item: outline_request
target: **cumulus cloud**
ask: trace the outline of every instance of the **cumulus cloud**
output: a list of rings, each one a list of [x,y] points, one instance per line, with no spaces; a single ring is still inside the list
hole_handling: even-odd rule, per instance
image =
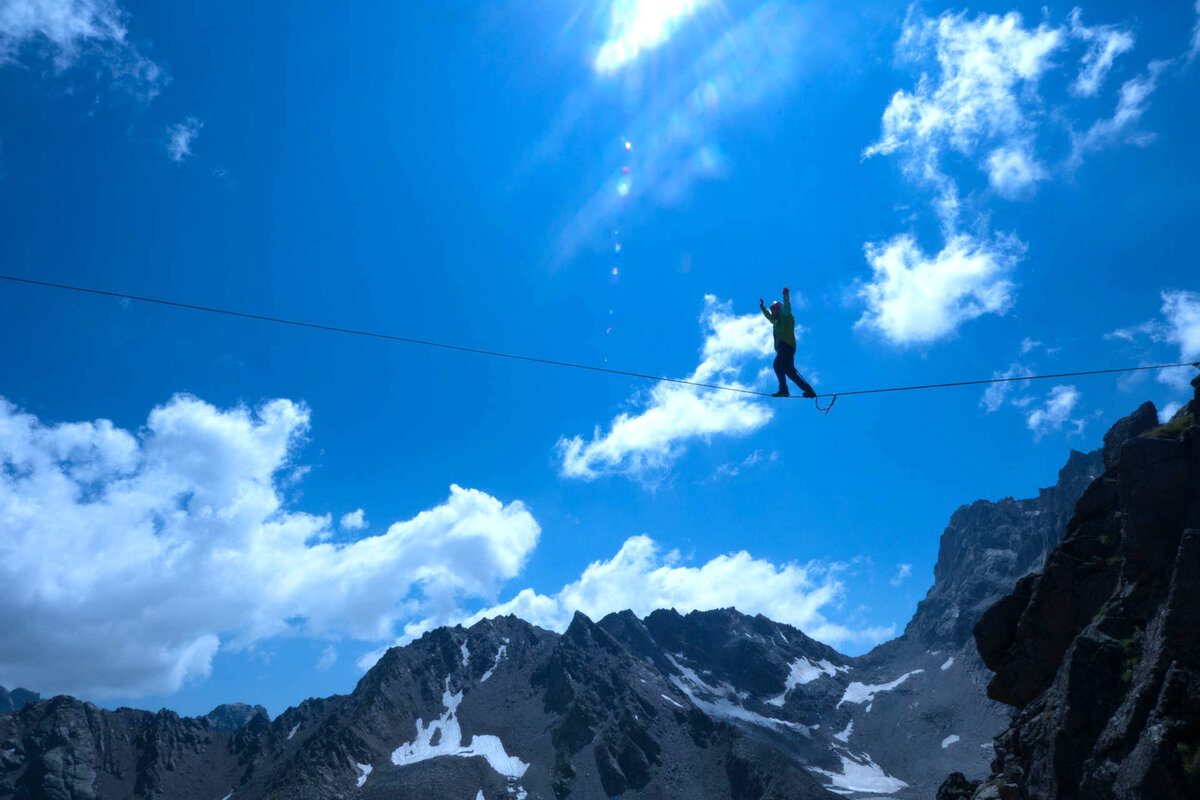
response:
[[[129,40],[125,14],[114,0],[6,0],[0,7],[0,66],[17,62],[24,52],[51,57],[57,71],[62,72],[84,61],[91,61],[106,70],[119,86],[148,97],[155,95],[165,79],[157,64],[142,56]]]
[[[1062,31],[1043,24],[1035,29],[1025,29],[1021,14],[981,15],[972,21],[964,14],[945,13],[934,20],[912,16],[906,21],[898,46],[900,60],[921,64],[935,59],[938,71],[933,77],[924,73],[913,91],[896,91],[883,115],[881,138],[863,152],[865,157],[898,153],[905,173],[916,180],[945,188],[950,181],[942,169],[943,153],[952,150],[970,158],[976,156],[983,145],[992,143],[989,173],[1009,194],[1021,191],[1044,174],[1027,141],[1035,127],[1026,100],[1032,95],[1041,76],[1053,66],[1051,56],[1065,43]]]
[[[1001,237],[985,243],[963,233],[951,237],[942,251],[933,256],[927,255],[911,235],[901,235],[881,244],[868,243],[864,251],[873,271],[871,280],[858,284],[858,295],[868,307],[855,326],[877,332],[896,345],[928,344],[951,336],[962,323],[986,314],[1003,314],[1011,307],[1015,287],[1007,277],[1024,254],[1024,245],[1012,237]]]
[[[340,521],[340,527],[346,530],[362,530],[366,525],[363,508],[343,515]]]
[[[773,414],[762,402],[752,396],[673,383],[659,383],[652,388],[641,412],[618,414],[605,433],[598,425],[589,441],[580,436],[560,439],[556,446],[561,462],[562,476],[590,480],[603,475],[624,474],[651,484],[680,457],[687,443],[717,435],[747,435],[767,424]],[[770,328],[758,313],[734,316],[729,303],[723,303],[708,295],[700,320],[707,333],[701,353],[701,363],[686,380],[701,383],[717,383],[747,389],[737,380],[745,364],[767,358],[773,350]]]
[[[822,611],[840,603],[845,591],[836,566],[813,564],[774,564],[741,551],[719,556],[699,566],[687,566],[677,551],[665,552],[652,538],[642,535],[628,538],[613,558],[590,563],[578,579],[549,596],[524,588],[512,600],[486,609],[463,620],[466,626],[485,618],[511,614],[551,630],[563,631],[577,609],[596,621],[611,612],[629,609],[642,617],[659,608],[674,608],[682,613],[733,606],[745,614],[760,614],[801,629],[808,635],[831,644],[874,645],[895,635],[895,626],[853,628],[831,622]],[[382,654],[382,650],[365,655],[358,666],[368,669]],[[414,627],[412,635],[416,635],[430,625]]]
[[[1054,56],[1076,42],[1086,44],[1079,72],[1070,89],[1079,97],[1097,96],[1118,57],[1134,48],[1135,36],[1126,28],[1114,25],[1084,26],[1080,10],[1073,10],[1066,26],[1052,26],[1044,21],[1035,28],[1026,28],[1021,15],[1014,11],[1003,16],[984,14],[970,20],[965,13],[944,13],[933,20],[912,14],[906,22],[897,48],[900,60],[916,64],[937,63],[936,75],[923,74],[913,91],[897,91],[884,112],[880,139],[865,150],[863,156],[898,153],[905,172],[919,181],[937,186],[941,195],[958,193],[954,181],[945,175],[941,166],[947,151],[972,159],[982,156],[980,164],[992,187],[1003,197],[1015,199],[1027,196],[1048,173],[1035,154],[1038,130],[1043,113],[1039,86],[1043,77],[1061,67]],[[1151,62],[1146,75],[1124,83],[1114,117],[1096,122],[1074,145],[1067,163],[1077,166],[1084,153],[1115,143],[1140,118],[1165,62]]]
[[[192,155],[191,144],[198,136],[204,124],[194,117],[189,117],[184,122],[171,125],[168,129],[167,151],[169,158],[177,163],[182,162],[187,157]]]
[[[1059,385],[1052,388],[1041,406],[1029,412],[1027,416],[1027,427],[1033,432],[1035,441],[1052,432],[1061,431],[1065,428],[1074,428],[1073,433],[1080,433],[1086,425],[1086,420],[1071,418],[1081,398],[1080,392],[1072,385]]]
[[[1010,200],[1028,199],[1052,173],[1039,154],[1039,138],[1046,115],[1040,87],[1045,77],[1063,68],[1063,53],[1083,47],[1078,74],[1071,85],[1072,93],[1083,98],[1098,94],[1119,56],[1133,49],[1135,38],[1127,28],[1114,25],[1086,26],[1078,9],[1070,14],[1066,24],[1027,26],[1019,13],[969,15],[949,12],[930,19],[913,9],[905,21],[897,47],[897,61],[922,68],[914,87],[895,92],[882,114],[880,138],[863,151],[863,158],[893,155],[910,181],[928,190],[946,242],[942,254],[929,258],[908,235],[866,246],[867,258],[876,274],[858,292],[869,308],[857,325],[876,328],[895,344],[932,342],[950,336],[962,323],[986,314],[1004,314],[1013,303],[1013,287],[1006,276],[1022,258],[1024,249],[1013,236],[992,240],[979,194],[963,192],[952,166],[964,161],[984,174],[994,195]],[[1152,61],[1145,75],[1123,84],[1115,114],[1095,122],[1082,134],[1071,132],[1071,154],[1057,157],[1068,167],[1077,167],[1085,153],[1127,140],[1144,143],[1149,137],[1134,132],[1164,63]]]
[[[482,492],[451,486],[449,499],[409,520],[392,524],[385,533],[338,545],[328,542],[331,519],[286,508],[282,488],[295,472],[294,458],[309,428],[309,410],[288,400],[273,400],[256,409],[219,409],[193,397],[177,396],[153,410],[138,433],[123,430],[106,421],[48,424],[0,399],[0,606],[0,683],[100,696],[172,692],[187,680],[205,677],[220,646],[245,646],[270,637],[299,634],[387,641],[408,618],[451,619],[463,598],[493,603],[502,584],[518,574],[541,534],[535,520],[519,502],[506,504]]]

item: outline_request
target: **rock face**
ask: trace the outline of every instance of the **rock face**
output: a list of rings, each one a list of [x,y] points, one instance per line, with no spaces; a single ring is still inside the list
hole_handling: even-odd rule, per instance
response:
[[[1059,543],[1079,497],[1105,467],[1101,450],[1086,454],[1072,450],[1055,486],[1041,490],[1036,498],[1017,500],[1007,498],[997,503],[980,500],[955,512],[941,538],[934,583],[904,633],[933,647],[958,648],[972,643],[972,627],[995,601],[1010,592],[1017,579],[1040,568],[1048,552]]]
[[[256,716],[262,716],[269,722],[269,715],[265,708],[260,705],[251,706],[244,703],[236,703],[232,704],[223,704],[215,708],[202,718],[211,730],[228,732],[237,730],[245,726]]]
[[[987,672],[968,634],[983,610],[1012,590],[1013,582],[1039,567],[1058,540],[1077,498],[1102,469],[1102,454],[1072,453],[1055,486],[1028,500],[980,501],[957,511],[943,536],[935,583],[902,636],[859,658],[848,658],[792,627],[727,609],[683,615],[664,609],[640,619],[628,610],[594,621],[579,613],[561,636],[511,617],[433,631],[405,647],[390,649],[349,695],[309,700],[271,720],[259,706],[222,705],[200,719],[124,709],[109,712],[64,696],[34,703],[0,718],[0,798],[93,798],[268,799],[538,798],[543,800],[688,797],[708,800],[825,799],[841,796],[926,800],[937,792],[939,778],[954,770],[966,774],[946,797],[970,796],[973,781],[989,776],[993,737],[1008,724],[1012,709],[986,697]],[[1027,597],[1007,601],[1019,617]]]
[[[1200,798],[1200,425],[1200,379],[1195,380],[1196,397],[1166,425],[1157,426],[1153,406],[1145,406],[1115,426],[1105,438],[1105,472],[1082,496],[1062,542],[1048,557],[1042,574],[1023,579],[1012,593],[988,610],[974,630],[980,653],[995,673],[987,689],[991,696],[1019,709],[1010,726],[997,738],[992,777],[974,792],[974,798],[1022,798],[1087,800],[1105,798]]]

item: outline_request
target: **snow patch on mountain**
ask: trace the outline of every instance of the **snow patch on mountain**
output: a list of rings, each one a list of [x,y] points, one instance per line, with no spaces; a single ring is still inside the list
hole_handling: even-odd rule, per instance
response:
[[[834,735],[834,739],[838,740],[844,743],[848,743],[848,741],[853,729],[853,721],[852,719],[844,730]]]
[[[940,667],[941,671],[945,671],[949,669],[955,662],[955,658],[952,656],[946,660]]]
[[[810,766],[810,771],[823,775],[831,781],[825,788],[837,794],[846,795],[858,793],[891,794],[908,787],[908,783],[888,775],[867,755],[853,756],[839,754],[842,764],[842,771],[838,773]]]
[[[886,684],[870,685],[855,681],[848,685],[841,700],[837,703],[836,708],[840,708],[845,703],[861,704],[865,702],[869,704],[873,702],[875,695],[881,692],[893,690],[902,684],[910,677],[924,672],[924,669],[915,669]]]
[[[837,667],[827,660],[821,660],[815,664],[805,656],[791,662],[789,675],[785,682],[785,688],[783,693],[764,702],[781,708],[788,693],[798,686],[809,683],[824,675],[834,675],[839,671],[848,671],[848,667]]]
[[[957,742],[960,741],[960,737],[957,735],[948,735],[941,743],[942,750]]]
[[[488,669],[480,679],[480,683],[487,681],[492,675],[494,671],[506,653],[507,645],[501,645],[496,654],[494,663],[491,668]]]
[[[286,739],[291,740],[295,734],[302,725],[298,722],[289,732]]]
[[[737,720],[762,727],[784,728],[794,730],[810,737],[812,728],[793,722],[769,717],[750,711],[733,701],[745,696],[726,684],[715,688],[699,677],[694,670],[681,665],[676,659],[668,655],[671,662],[683,675],[671,675],[671,681],[700,709],[711,716],[723,719]]]
[[[672,704],[681,709],[685,708],[684,706],[665,694],[661,694],[660,696],[667,701]]]
[[[352,764],[357,768],[360,773],[359,777],[357,779],[357,787],[360,788],[364,785],[368,777],[371,773],[373,769],[372,765],[360,763],[352,761]]]
[[[462,658],[462,665],[467,667],[469,659],[469,650],[466,642],[464,641],[460,647]]]
[[[416,723],[417,733],[416,739],[397,748],[392,754],[392,763],[398,766],[405,766],[441,756],[455,756],[467,758],[477,756],[483,757],[497,773],[514,780],[522,777],[530,765],[516,757],[509,755],[499,737],[492,735],[478,735],[472,737],[470,744],[463,746],[461,727],[456,717],[456,711],[463,698],[463,692],[450,693],[448,676],[442,702],[447,711],[440,717],[426,724],[419,718]],[[437,733],[437,744],[432,743]]]

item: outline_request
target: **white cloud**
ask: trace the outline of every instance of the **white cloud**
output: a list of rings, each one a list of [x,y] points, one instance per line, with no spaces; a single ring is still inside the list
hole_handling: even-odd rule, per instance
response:
[[[129,41],[125,23],[126,15],[114,0],[8,0],[0,5],[0,66],[17,62],[25,49],[38,55],[47,51],[52,57],[56,70],[62,72],[85,60],[91,59],[108,71],[117,85],[150,98],[155,95],[165,79],[158,65],[141,55]]]
[[[1026,337],[1022,340],[1021,347],[1021,354],[1025,355],[1037,348],[1043,346],[1043,342],[1034,340],[1030,337]]]
[[[772,411],[759,399],[743,394],[670,383],[658,383],[651,389],[644,409],[634,414],[622,413],[615,418],[606,433],[597,426],[590,442],[579,436],[560,439],[556,447],[561,459],[561,472],[564,476],[589,480],[607,474],[624,474],[652,484],[680,456],[687,442],[717,435],[746,435],[764,426],[772,417]],[[715,297],[706,296],[701,322],[707,332],[700,364],[686,380],[703,383],[716,383],[745,388],[737,379],[746,363],[768,357],[772,351],[771,327],[758,313],[734,316],[728,303],[719,303]]]
[[[182,123],[177,123],[170,126],[167,131],[168,136],[167,149],[168,156],[174,161],[178,163],[183,161],[185,157],[192,155],[191,144],[198,136],[204,124],[194,117],[189,117]]]
[[[855,326],[874,330],[896,345],[928,344],[951,336],[962,323],[986,314],[1004,314],[1012,304],[1014,287],[1007,277],[1024,253],[1024,245],[1012,237],[999,237],[993,242],[982,242],[962,233],[950,238],[943,250],[932,258],[926,254],[911,235],[900,235],[882,244],[867,243],[864,251],[873,271],[873,279],[858,286],[858,293],[868,307]]]
[[[1200,293],[1176,290],[1162,292],[1163,305],[1161,310],[1166,321],[1165,340],[1179,347],[1179,362],[1193,362],[1200,361]],[[1183,391],[1189,388],[1191,379],[1195,376],[1195,370],[1190,368],[1178,368],[1162,371],[1158,379]]]
[[[274,400],[256,409],[221,410],[192,397],[178,396],[153,411],[136,435],[105,421],[48,425],[0,399],[0,596],[0,683],[33,686],[44,693],[73,692],[95,697],[166,692],[210,672],[213,656],[222,645],[242,646],[271,637],[296,634],[389,641],[406,619],[451,619],[463,598],[493,602],[502,584],[519,573],[541,534],[537,523],[518,501],[507,505],[484,493],[452,486],[448,500],[378,535],[340,544],[328,543],[330,518],[286,509],[282,495],[309,424],[309,410],[287,400]]]
[[[343,515],[340,521],[340,527],[346,530],[363,530],[366,526],[363,509],[361,509]]]
[[[590,563],[579,578],[549,597],[524,588],[510,601],[486,609],[462,621],[468,625],[484,618],[512,614],[542,627],[562,632],[577,609],[595,621],[612,612],[628,609],[642,617],[659,608],[674,608],[680,612],[734,607],[746,614],[760,614],[801,629],[808,635],[831,644],[874,645],[895,635],[895,626],[852,628],[829,621],[822,611],[839,603],[845,591],[836,566],[792,563],[777,565],[742,551],[719,556],[699,566],[685,566],[678,551],[665,552],[653,539],[643,535],[628,538],[613,558]],[[383,652],[379,650],[364,657],[358,665],[367,669]],[[414,635],[428,626],[416,626]]]
[[[1115,330],[1105,335],[1105,339],[1119,339],[1133,343],[1144,336],[1155,342],[1174,344],[1179,348],[1178,362],[1200,362],[1200,293],[1184,290],[1166,290],[1160,293],[1162,300],[1161,317],[1127,328]],[[1196,372],[1190,366],[1157,371],[1157,380],[1181,391],[1190,391],[1190,382]]]
[[[1174,290],[1162,292],[1163,305],[1161,309],[1168,326],[1166,340],[1180,347],[1180,361],[1189,361],[1200,358],[1200,293],[1188,291]]]
[[[1076,134],[1072,136],[1072,152],[1067,162],[1073,166],[1078,166],[1086,153],[1125,141],[1130,141],[1138,145],[1145,145],[1154,139],[1152,134],[1134,132],[1133,130],[1147,108],[1147,101],[1156,89],[1159,75],[1170,63],[1163,61],[1151,61],[1144,74],[1125,82],[1120,88],[1117,106],[1112,117],[1099,120],[1091,125],[1082,135]]]
[[[1069,17],[1070,32],[1073,37],[1088,43],[1088,48],[1082,60],[1081,71],[1071,88],[1074,93],[1081,96],[1094,96],[1098,93],[1114,63],[1116,57],[1133,49],[1136,40],[1131,32],[1116,26],[1098,26],[1090,27],[1082,24],[1082,13],[1079,8],[1074,8]]]
[[[1019,364],[1013,364],[1004,372],[993,372],[992,378],[1005,381],[990,384],[985,391],[980,404],[985,409],[985,413],[992,413],[998,410],[1004,403],[1015,384],[1015,383],[1007,379],[1032,376],[1032,371],[1026,366]],[[1027,398],[1024,404],[1028,404],[1029,400]],[[1023,348],[1022,352],[1028,352]]]
[[[908,578],[912,575],[913,568],[912,564],[903,563],[898,565],[896,573],[889,582],[893,586],[899,586]]]
[[[939,70],[935,76],[923,74],[913,91],[897,91],[883,115],[881,138],[863,152],[865,157],[899,152],[905,170],[913,179],[936,186],[942,195],[957,196],[955,182],[943,173],[942,160],[948,150],[972,159],[987,152],[980,166],[988,175],[991,186],[1010,200],[1027,196],[1048,173],[1035,155],[1043,102],[1039,92],[1040,79],[1061,66],[1052,57],[1075,41],[1087,44],[1071,92],[1084,98],[1097,95],[1118,57],[1134,48],[1135,38],[1128,29],[1115,25],[1084,26],[1080,10],[1073,10],[1066,26],[1053,27],[1043,22],[1036,28],[1025,28],[1021,15],[1013,11],[1003,16],[982,14],[972,20],[965,15],[946,12],[933,20],[910,14],[897,47],[900,59],[919,64],[935,59]],[[1140,118],[1165,62],[1151,62],[1146,75],[1124,83],[1114,117],[1096,122],[1083,136],[1077,136],[1067,164],[1077,166],[1085,152],[1113,144]]]
[[[1021,15],[1013,11],[1005,16],[983,15],[968,21],[965,12],[957,15],[946,13],[933,20],[911,16],[905,24],[897,49],[901,60],[922,63],[935,57],[939,71],[935,77],[923,74],[913,92],[896,91],[883,115],[881,139],[864,151],[864,156],[901,153],[904,171],[915,180],[940,187],[943,193],[951,182],[942,171],[942,153],[950,149],[968,157],[976,156],[981,146],[991,141],[989,172],[1006,192],[1020,192],[1043,173],[1028,141],[1035,126],[1026,105],[1042,75],[1053,66],[1050,56],[1063,45],[1063,33],[1044,24],[1033,30],[1024,29]]]
[[[338,659],[338,655],[336,647],[332,645],[328,645],[322,651],[315,666],[315,670],[323,672],[330,670],[336,663]]]
[[[1029,194],[1036,183],[1047,178],[1048,174],[1044,167],[1033,157],[1031,145],[1027,142],[1017,146],[997,148],[989,154],[986,161],[989,183],[1001,196],[1010,199],[1018,199]]]
[[[1080,392],[1072,385],[1059,385],[1052,388],[1042,406],[1028,413],[1027,418],[1027,426],[1034,434],[1035,440],[1039,440],[1048,433],[1063,430],[1065,426],[1073,426],[1075,434],[1081,432],[1087,423],[1085,419],[1072,419],[1071,415],[1081,398]]]

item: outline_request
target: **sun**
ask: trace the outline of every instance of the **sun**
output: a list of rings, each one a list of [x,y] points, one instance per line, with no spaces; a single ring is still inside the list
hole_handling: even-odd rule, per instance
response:
[[[614,0],[612,5],[610,34],[599,50],[593,63],[594,69],[600,73],[611,73],[633,61],[645,50],[652,49],[666,42],[674,32],[700,9],[713,0]]]

